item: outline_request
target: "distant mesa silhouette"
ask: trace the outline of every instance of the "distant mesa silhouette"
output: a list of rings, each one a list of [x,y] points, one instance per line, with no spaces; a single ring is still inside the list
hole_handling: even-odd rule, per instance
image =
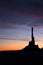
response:
[[[0,51],[0,65],[6,65],[6,64],[9,65],[10,63],[11,65],[21,65],[22,64],[23,65],[24,64],[24,65],[31,65],[31,64],[33,65],[33,64],[35,65],[36,63],[43,63],[43,48],[41,49],[38,47],[38,45],[35,45],[35,39],[33,34],[33,27],[31,28],[31,41],[29,42],[28,46],[25,47],[24,49],[18,51],[4,51],[2,52]],[[35,64],[34,64],[35,63]]]
[[[27,46],[23,49],[31,50],[36,51],[34,50],[39,50],[40,49],[37,44],[36,46],[35,43],[35,39],[33,33],[33,26],[31,29],[31,42],[30,40],[28,46]]]

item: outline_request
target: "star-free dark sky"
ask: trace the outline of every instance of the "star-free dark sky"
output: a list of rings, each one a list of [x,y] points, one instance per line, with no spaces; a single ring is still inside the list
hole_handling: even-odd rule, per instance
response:
[[[39,47],[43,47],[43,0],[0,0],[0,50],[6,50],[4,49],[9,50],[9,49],[12,50],[12,49],[15,50],[20,49],[27,45],[29,40],[31,40],[31,28],[33,25],[34,29],[34,33],[36,44],[40,45],[39,46]]]

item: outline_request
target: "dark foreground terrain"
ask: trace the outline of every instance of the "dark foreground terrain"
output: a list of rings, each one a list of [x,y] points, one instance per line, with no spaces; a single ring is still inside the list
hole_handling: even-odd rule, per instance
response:
[[[43,52],[41,51],[27,51],[21,50],[23,51],[6,51],[0,52],[0,65],[7,65],[5,64],[9,65],[7,64],[14,65],[15,65],[19,64],[17,65],[21,64],[19,65],[23,64],[21,65],[26,64],[26,65],[30,64],[28,65],[32,64],[30,65],[34,64],[34,65],[38,63],[39,64],[43,64]]]

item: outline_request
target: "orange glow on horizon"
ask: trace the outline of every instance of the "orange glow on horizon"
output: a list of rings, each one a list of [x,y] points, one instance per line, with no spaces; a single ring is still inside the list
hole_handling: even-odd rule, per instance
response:
[[[0,44],[1,42],[0,47],[0,51],[7,50],[20,50],[24,48],[24,47],[28,45],[29,41],[21,41],[15,40],[17,41],[13,40],[15,41],[11,40],[2,40],[4,41],[0,40]],[[37,46],[37,43],[39,47],[42,48],[43,46],[43,41],[38,41],[38,39],[35,43]]]
[[[0,42],[4,44],[0,44],[0,51],[3,51],[3,50],[20,50],[20,49],[23,49],[26,45],[28,45],[28,41],[12,41],[12,40],[9,41],[7,40],[5,41],[4,40]],[[5,43],[6,42],[6,43]]]

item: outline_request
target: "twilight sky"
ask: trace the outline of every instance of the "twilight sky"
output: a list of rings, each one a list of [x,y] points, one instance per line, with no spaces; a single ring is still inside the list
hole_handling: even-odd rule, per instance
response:
[[[23,48],[28,45],[28,44],[31,39],[31,28],[33,25],[34,29],[34,34],[35,40],[35,44],[38,44],[41,49],[43,46],[43,1],[41,0],[42,1],[38,0],[10,0],[12,1],[8,0],[0,0],[0,51],[5,50],[19,50]]]

